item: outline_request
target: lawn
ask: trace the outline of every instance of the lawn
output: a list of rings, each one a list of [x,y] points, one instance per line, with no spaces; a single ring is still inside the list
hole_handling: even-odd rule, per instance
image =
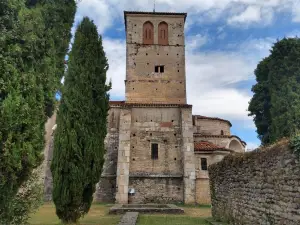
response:
[[[181,215],[164,215],[160,214],[150,215],[148,214],[144,215],[140,214],[137,225],[191,225],[195,224],[200,225],[206,225],[205,219],[211,217],[211,211],[210,207],[206,206],[185,206],[179,205],[185,209],[185,214]],[[113,205],[109,204],[93,204],[91,209],[88,215],[80,221],[80,225],[116,225],[119,223],[121,216],[117,215],[108,215],[109,208]],[[60,222],[55,213],[55,208],[53,204],[46,204],[41,207],[37,213],[33,214],[30,221],[29,221],[31,225],[59,225]]]
[[[93,204],[87,216],[83,218],[80,222],[81,225],[89,225],[93,224],[102,225],[117,225],[120,220],[121,216],[120,215],[114,216],[116,215],[109,215],[108,212],[109,208],[113,205],[99,204]],[[46,204],[41,207],[37,213],[33,214],[29,222],[32,225],[56,225],[61,224],[59,219],[58,218],[55,213],[55,206],[52,204]]]

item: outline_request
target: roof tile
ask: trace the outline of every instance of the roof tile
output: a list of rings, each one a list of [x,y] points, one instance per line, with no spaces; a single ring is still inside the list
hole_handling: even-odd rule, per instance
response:
[[[204,141],[200,142],[195,142],[194,145],[194,150],[197,151],[202,151],[217,150],[227,150],[223,147],[221,147],[212,143]]]

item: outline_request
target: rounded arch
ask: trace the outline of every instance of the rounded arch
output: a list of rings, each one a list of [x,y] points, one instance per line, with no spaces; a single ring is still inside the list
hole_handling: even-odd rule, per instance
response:
[[[154,44],[154,28],[153,24],[149,21],[146,21],[143,25],[143,44]]]
[[[170,44],[168,42],[168,24],[165,22],[163,21],[159,23],[158,28],[158,44],[162,45],[166,45]]]
[[[240,142],[234,139],[230,141],[229,146],[228,148],[235,151],[236,152],[243,152],[243,148],[244,149]]]

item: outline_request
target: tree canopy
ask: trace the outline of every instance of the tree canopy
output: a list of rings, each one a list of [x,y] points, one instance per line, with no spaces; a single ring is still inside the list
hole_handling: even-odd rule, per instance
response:
[[[290,136],[299,130],[300,126],[300,38],[284,38],[273,45],[269,56],[261,61],[256,68],[255,72],[257,84],[254,85],[252,89],[254,95],[250,102],[249,107],[250,114],[248,115],[254,116],[254,121],[256,125],[259,138],[260,138],[263,144],[272,143],[281,138]]]

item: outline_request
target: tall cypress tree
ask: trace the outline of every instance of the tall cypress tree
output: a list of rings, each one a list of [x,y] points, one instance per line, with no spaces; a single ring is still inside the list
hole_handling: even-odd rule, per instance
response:
[[[111,86],[106,84],[106,73],[108,69],[108,63],[103,49],[101,36],[98,35],[96,26],[89,18],[85,17],[76,29],[75,38],[69,57],[68,69],[62,93],[62,98],[57,117],[57,129],[55,133],[54,144],[54,153],[51,168],[53,176],[53,199],[56,206],[56,212],[59,218],[65,223],[76,222],[78,219],[89,211],[91,205],[96,184],[99,181],[104,160],[103,157],[105,152],[104,141],[106,134],[106,125],[109,97],[108,92]]]
[[[70,0],[44,1],[38,0],[30,6],[26,5],[24,0],[0,0],[0,27],[1,31],[0,46],[0,163],[0,218],[9,213],[10,202],[16,195],[20,186],[28,179],[34,168],[36,168],[42,163],[42,152],[44,148],[44,126],[47,119],[47,107],[50,98],[53,103],[56,90],[59,82],[52,78],[57,72],[56,62],[64,62],[64,57],[61,51],[63,44],[65,54],[67,51],[71,28],[74,18],[76,5],[74,1]],[[46,17],[55,3],[57,8],[68,8],[70,14],[66,15],[62,12],[62,16],[56,16],[51,28],[46,22]],[[53,40],[58,40],[57,33],[59,28],[69,35],[60,37],[63,41],[58,52],[57,47]],[[64,20],[68,15],[69,17],[68,21]]]

